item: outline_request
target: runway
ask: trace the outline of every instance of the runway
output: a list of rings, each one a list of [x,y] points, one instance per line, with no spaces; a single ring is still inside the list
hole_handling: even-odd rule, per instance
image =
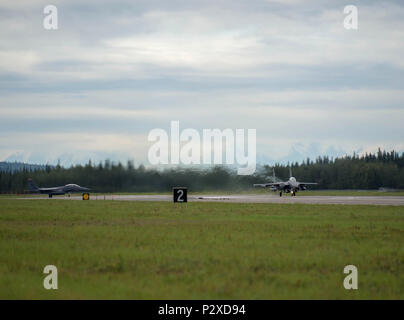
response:
[[[300,196],[292,197],[288,195],[281,197],[274,195],[192,195],[188,195],[188,202],[209,202],[232,203],[266,203],[289,204],[333,204],[356,205],[385,205],[404,206],[404,196]],[[158,201],[169,202],[173,201],[173,197],[169,195],[95,195],[90,195],[90,200],[107,200],[130,201]],[[66,197],[61,196],[50,199],[48,197],[40,196],[33,197],[17,198],[20,199],[44,199],[55,200],[59,199],[70,200],[81,200],[82,196],[76,196]]]

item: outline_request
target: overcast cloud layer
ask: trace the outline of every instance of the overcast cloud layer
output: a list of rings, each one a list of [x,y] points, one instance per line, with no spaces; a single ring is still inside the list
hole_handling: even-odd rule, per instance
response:
[[[168,129],[171,120],[179,120],[181,128],[257,129],[257,152],[259,161],[298,161],[307,156],[314,157],[321,154],[335,156],[354,152],[374,151],[379,147],[404,151],[404,72],[404,6],[402,1],[287,1],[241,0],[207,1],[202,0],[88,1],[17,1],[1,0],[0,7],[0,159],[55,163],[60,158],[63,164],[103,160],[108,157],[113,160],[135,159],[138,164],[147,161],[147,151],[151,143],[147,141],[148,132],[154,128]],[[57,5],[59,16],[59,30],[43,29],[43,8],[49,4]],[[345,30],[343,7],[349,4],[357,5],[359,12],[359,30]]]

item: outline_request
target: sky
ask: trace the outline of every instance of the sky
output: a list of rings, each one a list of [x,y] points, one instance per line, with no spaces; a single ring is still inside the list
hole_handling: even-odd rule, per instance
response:
[[[181,129],[193,128],[199,131],[210,128],[257,129],[257,160],[262,163],[296,161],[321,155],[337,156],[376,151],[378,147],[404,152],[404,58],[404,5],[402,1],[281,0],[277,1],[257,0],[148,0],[136,1],[74,0],[52,1],[1,0],[0,5],[0,161],[20,161],[55,164],[59,159],[63,165],[101,161],[108,158],[114,161],[134,159],[136,164],[147,163],[147,153],[152,143],[146,137],[154,127],[169,130],[170,121],[179,120]],[[48,30],[43,27],[44,7],[51,4],[58,8],[58,30]],[[355,5],[358,9],[358,30],[344,29],[345,5]]]

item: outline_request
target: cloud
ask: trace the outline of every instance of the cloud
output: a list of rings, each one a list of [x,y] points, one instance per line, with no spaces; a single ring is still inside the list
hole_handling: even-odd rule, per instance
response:
[[[257,152],[267,159],[291,159],[297,156],[298,146],[303,145],[304,155],[325,152],[337,153],[371,149],[377,145],[403,149],[404,134],[401,129],[404,118],[403,93],[404,7],[400,1],[352,1],[359,8],[359,28],[356,32],[343,29],[343,4],[339,1],[263,1],[212,1],[105,1],[54,1],[59,13],[59,30],[43,30],[43,1],[4,1],[0,3],[0,131],[3,138],[0,145],[0,158],[21,156],[40,151],[44,159],[56,159],[66,145],[72,155],[65,159],[78,159],[75,155],[133,157],[146,161],[148,132],[156,127],[167,128],[171,120],[179,120],[184,127],[202,128],[257,128],[259,144]]]

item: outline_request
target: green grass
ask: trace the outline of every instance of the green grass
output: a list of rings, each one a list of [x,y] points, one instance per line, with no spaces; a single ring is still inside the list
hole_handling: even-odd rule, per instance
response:
[[[404,299],[404,207],[331,205],[192,203],[183,206],[162,202],[86,201],[42,200],[9,200],[2,198],[0,204],[0,299],[7,299],[128,299],[304,299]],[[343,287],[343,267],[349,264],[357,265],[359,273],[359,289],[347,291]],[[44,290],[43,285],[43,268],[49,264],[57,265],[59,274],[59,290]]]

